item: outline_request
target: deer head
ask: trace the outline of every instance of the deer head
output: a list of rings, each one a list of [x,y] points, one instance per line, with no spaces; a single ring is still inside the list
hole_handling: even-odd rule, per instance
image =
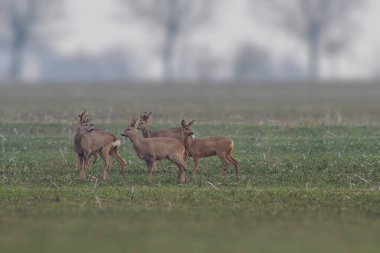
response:
[[[84,112],[79,114],[77,117],[77,125],[80,126],[81,125],[85,114],[86,114],[86,109]]]
[[[84,112],[78,115],[78,125],[77,125],[80,129],[81,132],[90,132],[94,130],[95,129],[94,126],[92,119],[86,114],[86,111],[84,111]]]
[[[137,130],[138,123],[138,119],[134,118],[133,118],[131,122],[127,125],[127,127],[121,135],[129,138],[134,135],[137,135],[138,133],[138,128]]]
[[[187,124],[185,120],[183,119],[181,122],[182,129],[183,133],[183,136],[186,138],[190,136],[194,135],[194,130],[193,132],[192,125],[194,124],[195,120],[193,120]]]
[[[140,115],[140,118],[137,129],[139,130],[143,130],[143,131],[147,129],[149,124],[149,120],[152,113],[151,111],[148,115],[145,111],[143,115]]]

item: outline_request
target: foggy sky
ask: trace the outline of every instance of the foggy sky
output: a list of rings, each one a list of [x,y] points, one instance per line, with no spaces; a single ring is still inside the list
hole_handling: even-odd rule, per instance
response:
[[[132,17],[127,17],[123,14],[115,1],[101,0],[66,0],[66,18],[57,25],[62,34],[55,44],[56,49],[66,54],[74,54],[80,52],[99,54],[103,51],[116,46],[138,53],[139,58],[143,61],[149,76],[153,78],[160,76],[160,61],[157,52],[157,41],[152,41],[155,37],[159,40],[160,33],[149,27]],[[305,61],[303,45],[289,37],[284,33],[269,26],[265,26],[252,17],[251,7],[246,0],[226,0],[217,2],[215,14],[210,22],[190,34],[179,43],[183,48],[198,46],[206,47],[221,58],[229,58],[237,47],[243,43],[252,41],[270,48],[276,57],[290,56],[296,58],[301,62]],[[333,61],[325,60],[322,64],[322,77],[361,78],[370,76],[376,63],[373,56],[380,52],[380,37],[377,32],[377,25],[379,21],[378,13],[380,13],[380,1],[368,0],[367,7],[358,12],[357,18],[359,25],[357,38],[347,52]]]

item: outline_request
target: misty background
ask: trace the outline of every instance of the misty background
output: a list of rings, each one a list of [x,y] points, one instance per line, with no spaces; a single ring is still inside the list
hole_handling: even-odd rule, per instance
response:
[[[380,36],[377,32],[378,16],[380,12],[380,1],[371,0],[155,0],[0,0],[0,83],[24,82],[125,81],[240,81],[263,80],[372,80],[379,78],[380,62],[376,56],[380,49]]]

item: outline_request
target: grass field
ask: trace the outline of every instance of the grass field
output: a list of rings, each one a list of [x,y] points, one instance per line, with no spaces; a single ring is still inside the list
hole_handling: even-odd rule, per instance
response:
[[[377,252],[380,244],[380,85],[335,85],[313,86],[271,84],[266,86],[202,87],[168,87],[164,88],[143,86],[123,87],[114,86],[26,87],[0,87],[0,252],[67,252],[71,251],[114,252],[255,252]],[[188,172],[186,185],[176,185],[176,168],[167,161],[153,173],[153,184],[147,184],[145,164],[137,158],[129,142],[122,138],[121,154],[127,161],[127,175],[125,179],[120,176],[116,162],[109,181],[96,185],[96,178],[102,174],[102,161],[96,163],[85,183],[80,183],[72,143],[76,114],[85,108],[92,113],[97,127],[120,135],[128,119],[144,111],[154,111],[153,129],[177,126],[182,118],[196,120],[197,137],[224,135],[235,140],[235,155],[241,166],[241,180],[236,182],[232,166],[225,178],[220,178],[221,164],[217,158],[202,159],[197,179],[193,181]]]

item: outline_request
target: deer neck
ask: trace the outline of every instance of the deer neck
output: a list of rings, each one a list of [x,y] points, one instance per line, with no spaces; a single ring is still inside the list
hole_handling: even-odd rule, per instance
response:
[[[183,145],[185,146],[186,150],[190,150],[191,147],[193,142],[193,138],[190,136],[188,136],[184,138]]]
[[[136,134],[131,135],[129,138],[133,146],[137,153],[138,152],[140,152],[137,150],[141,150],[143,145],[142,142],[141,144],[143,138],[141,137],[136,133]]]
[[[82,133],[81,132],[81,127],[82,126],[78,125],[76,127],[76,134]]]
[[[143,129],[142,131],[144,138],[151,138],[151,134],[152,134],[151,130],[148,128]]]
[[[132,134],[127,138],[129,138],[132,143],[132,144],[139,143],[139,139],[140,137],[136,134]]]
[[[89,132],[87,130],[82,128],[81,126],[77,126],[76,129],[76,136],[80,136],[85,134]]]
[[[129,137],[129,138],[135,151],[139,157],[144,153],[145,147],[141,142],[143,138],[142,138],[136,134],[133,135]]]

